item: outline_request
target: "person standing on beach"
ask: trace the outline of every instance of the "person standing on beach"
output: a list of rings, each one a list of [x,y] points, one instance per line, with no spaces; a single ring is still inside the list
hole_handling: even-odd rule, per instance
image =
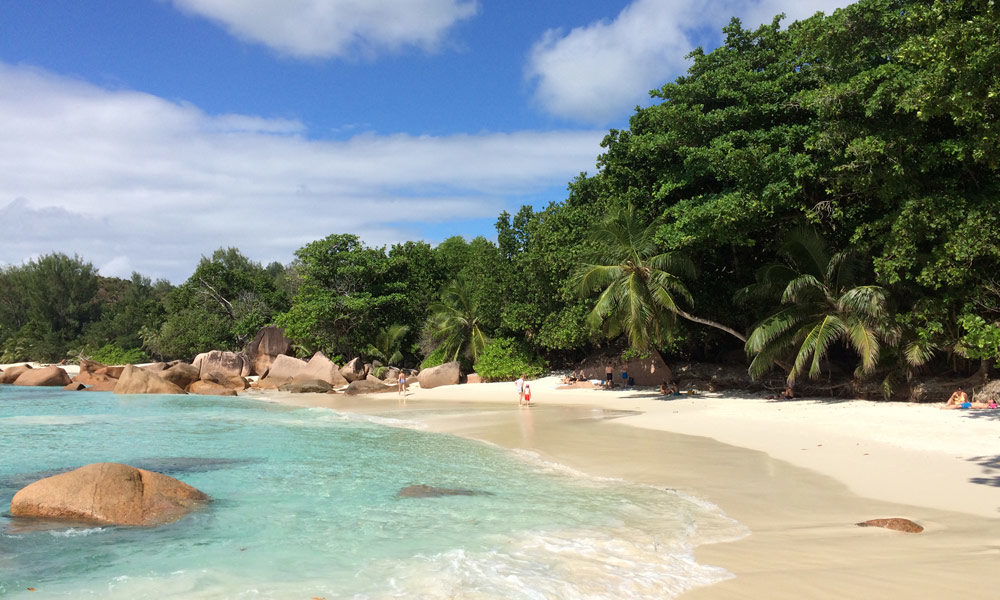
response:
[[[605,385],[609,388],[613,387],[613,370],[614,372],[613,366],[609,363],[605,369]]]
[[[524,392],[525,384],[524,375],[522,374],[515,382],[515,386],[518,397],[518,404],[521,405],[524,399]]]
[[[531,391],[530,386],[526,381],[523,389],[524,405],[530,406],[531,398]]]
[[[398,393],[400,397],[405,397],[406,391],[406,379],[405,372],[400,368],[398,379]]]

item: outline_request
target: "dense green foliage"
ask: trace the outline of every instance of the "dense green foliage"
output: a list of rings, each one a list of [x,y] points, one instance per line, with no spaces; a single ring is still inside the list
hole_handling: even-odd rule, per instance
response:
[[[523,375],[529,378],[539,377],[545,370],[544,362],[534,356],[513,338],[493,338],[483,349],[473,367],[476,373],[481,376],[484,381],[507,381],[515,379]]]
[[[780,19],[751,31],[734,19],[724,30],[725,43],[710,52],[695,48],[687,74],[651,92],[652,105],[635,109],[627,128],[608,132],[594,172],[573,179],[564,202],[498,215],[495,240],[450,238],[433,247],[423,241],[370,248],[353,235],[335,234],[301,247],[290,265],[259,266],[230,248],[203,259],[189,280],[176,287],[135,276],[130,280],[100,278],[89,263],[57,254],[0,271],[0,347],[6,360],[67,358],[111,344],[167,359],[216,348],[239,348],[265,323],[281,324],[303,356],[318,349],[337,359],[357,356],[410,366],[455,359],[494,369],[537,355],[556,365],[572,363],[600,346],[708,360],[749,354],[754,374],[783,368],[787,377],[816,376],[830,365],[861,378],[910,376],[914,371],[971,373],[983,361],[1000,362],[1000,7],[992,0],[863,0],[843,9],[782,27]],[[797,231],[816,233],[811,247]]]

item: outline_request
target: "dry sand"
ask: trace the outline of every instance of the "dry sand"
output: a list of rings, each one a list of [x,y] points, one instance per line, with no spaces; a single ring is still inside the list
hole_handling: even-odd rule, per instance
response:
[[[702,563],[723,566],[737,577],[684,594],[684,599],[774,598],[779,599],[830,598],[997,598],[1000,581],[1000,410],[945,411],[931,405],[812,399],[777,401],[734,395],[663,397],[653,391],[558,390],[555,377],[532,382],[534,407],[518,408],[512,383],[482,384],[411,390],[403,406],[394,394],[357,396],[267,393],[266,397],[293,404],[316,406],[422,421],[430,429],[528,450],[589,473],[677,489],[712,502],[752,531],[742,540],[698,547],[696,557]],[[854,522],[883,517],[906,517],[926,527],[922,534],[856,527]]]

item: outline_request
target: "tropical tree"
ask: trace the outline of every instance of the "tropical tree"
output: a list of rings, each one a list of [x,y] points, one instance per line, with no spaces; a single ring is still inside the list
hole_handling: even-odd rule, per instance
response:
[[[389,365],[400,363],[403,358],[403,354],[400,348],[404,338],[409,331],[409,326],[398,324],[394,324],[376,334],[374,343],[368,346],[367,352],[371,357],[380,360]]]
[[[720,329],[744,341],[745,337],[727,326],[689,314],[678,305],[678,298],[692,304],[691,294],[677,274],[693,275],[693,264],[677,253],[661,252],[654,238],[659,225],[655,222],[645,225],[630,207],[616,207],[611,209],[607,218],[594,226],[590,238],[595,244],[589,260],[580,266],[575,275],[580,295],[590,295],[596,290],[602,290],[588,317],[588,324],[612,338],[624,333],[634,348],[643,351],[660,347],[679,316],[688,320]]]
[[[778,298],[783,306],[756,326],[745,345],[747,354],[754,357],[749,369],[751,376],[759,377],[775,363],[791,360],[787,381],[791,386],[802,372],[813,378],[820,376],[822,364],[832,345],[839,342],[853,349],[861,358],[858,375],[869,374],[874,371],[884,344],[895,344],[900,338],[899,328],[894,325],[886,289],[875,285],[858,285],[861,274],[860,262],[849,252],[830,253],[826,243],[813,229],[797,229],[790,233],[780,251],[787,262],[766,266],[757,272],[757,283],[742,290],[741,297]]]
[[[482,315],[479,304],[473,295],[468,281],[463,277],[458,277],[444,287],[440,301],[432,304],[429,308],[431,315],[428,322],[428,329],[431,340],[438,343],[438,349],[443,350],[445,357],[453,361],[462,356],[468,357],[474,362],[482,351],[486,344],[486,336],[482,327]]]

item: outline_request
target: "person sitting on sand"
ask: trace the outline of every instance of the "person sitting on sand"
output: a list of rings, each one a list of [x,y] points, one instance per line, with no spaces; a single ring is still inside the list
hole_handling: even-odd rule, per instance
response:
[[[952,395],[951,395],[942,408],[949,409],[961,408],[964,409],[972,408],[972,404],[969,402],[968,397],[960,385]]]

